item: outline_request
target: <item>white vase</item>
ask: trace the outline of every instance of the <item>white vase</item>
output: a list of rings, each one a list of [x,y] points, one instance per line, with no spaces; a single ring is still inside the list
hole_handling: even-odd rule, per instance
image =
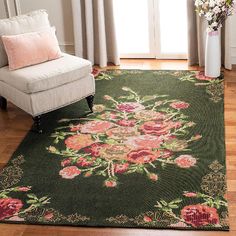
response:
[[[221,72],[221,37],[220,30],[216,31],[207,33],[206,43],[205,58],[205,76],[211,77],[215,78],[220,76]]]

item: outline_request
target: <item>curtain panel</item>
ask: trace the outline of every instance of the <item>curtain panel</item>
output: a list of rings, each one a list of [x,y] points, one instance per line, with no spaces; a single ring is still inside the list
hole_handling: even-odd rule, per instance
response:
[[[90,60],[92,64],[96,64],[102,67],[107,66],[107,63],[110,62],[118,66],[120,62],[119,57],[117,46],[116,32],[115,27],[113,9],[113,0],[72,0],[73,17],[74,29],[75,51],[76,55],[83,58]]]
[[[188,61],[190,66],[193,65],[199,64],[199,66],[204,66],[205,64],[205,49],[206,35],[207,23],[202,16],[201,19],[196,12],[195,9],[195,1],[193,0],[187,0],[188,27]],[[230,24],[230,18],[228,18],[225,23],[223,28],[221,30],[222,53],[222,63],[225,67],[227,69],[232,69],[231,55],[230,46],[230,30],[229,32]]]

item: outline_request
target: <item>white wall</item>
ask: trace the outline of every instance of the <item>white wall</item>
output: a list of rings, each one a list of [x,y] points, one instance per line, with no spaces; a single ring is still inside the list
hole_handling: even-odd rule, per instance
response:
[[[17,14],[23,14],[33,10],[40,9],[46,9],[48,13],[51,24],[55,26],[57,30],[57,36],[62,50],[72,54],[74,54],[74,48],[73,25],[71,1],[71,0],[0,0],[0,18],[6,18],[8,15],[13,16]],[[8,3],[9,14],[7,14],[6,9],[4,2]]]

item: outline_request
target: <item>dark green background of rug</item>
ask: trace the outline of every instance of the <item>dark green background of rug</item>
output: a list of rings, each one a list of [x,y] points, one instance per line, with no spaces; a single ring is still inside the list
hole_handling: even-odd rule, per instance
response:
[[[191,154],[197,156],[198,159],[197,168],[184,169],[168,166],[166,170],[158,169],[159,178],[158,182],[151,182],[144,176],[139,174],[125,175],[120,175],[119,179],[121,183],[118,188],[108,188],[102,187],[103,177],[97,176],[86,178],[79,176],[72,180],[62,179],[58,173],[61,169],[59,157],[49,153],[45,148],[53,144],[53,140],[50,136],[56,127],[62,126],[56,122],[63,118],[77,118],[85,116],[88,109],[86,101],[81,101],[77,103],[50,113],[43,116],[43,126],[44,132],[41,136],[30,131],[14,154],[12,158],[23,155],[26,161],[22,166],[24,173],[22,179],[16,186],[32,186],[32,192],[38,196],[48,196],[52,199],[49,207],[58,210],[65,215],[77,213],[91,217],[89,222],[82,222],[78,225],[94,226],[125,227],[137,227],[137,225],[130,223],[122,225],[110,223],[104,220],[108,217],[124,214],[133,217],[141,213],[153,210],[157,200],[164,199],[169,202],[181,196],[185,190],[190,191],[202,191],[200,187],[202,176],[206,175],[209,171],[208,165],[217,160],[225,166],[224,121],[224,109],[223,100],[215,104],[209,100],[209,96],[206,92],[204,87],[196,87],[193,83],[180,81],[168,71],[159,75],[154,74],[153,71],[141,71],[139,74],[126,72],[122,75],[115,75],[112,80],[96,81],[96,89],[95,104],[104,103],[103,96],[107,94],[114,97],[118,97],[126,93],[120,89],[125,86],[131,88],[141,95],[168,94],[170,99],[177,99],[192,104],[184,113],[189,116],[191,121],[195,122],[196,126],[189,131],[193,131],[185,138],[188,138],[198,133],[204,137],[191,145],[192,150]],[[195,199],[185,198],[181,205],[195,204]],[[11,196],[19,197],[21,193],[16,193]],[[61,148],[65,147],[61,142]]]

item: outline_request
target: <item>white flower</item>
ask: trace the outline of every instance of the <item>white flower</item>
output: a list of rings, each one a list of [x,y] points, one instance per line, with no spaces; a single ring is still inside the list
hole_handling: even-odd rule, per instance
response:
[[[215,7],[216,3],[215,0],[210,0],[209,5],[211,7]]]
[[[218,26],[218,23],[216,21],[212,23],[211,26],[213,28]]]
[[[195,2],[195,6],[198,6],[196,7],[203,5],[203,1],[201,0],[196,0]]]
[[[199,15],[200,16],[204,15],[204,11],[202,10],[200,10]]]
[[[217,14],[221,12],[221,11],[220,7],[216,6],[213,10],[213,12]]]
[[[212,15],[214,15],[210,12],[207,12],[205,16],[207,20],[207,21],[211,21],[212,19]]]

